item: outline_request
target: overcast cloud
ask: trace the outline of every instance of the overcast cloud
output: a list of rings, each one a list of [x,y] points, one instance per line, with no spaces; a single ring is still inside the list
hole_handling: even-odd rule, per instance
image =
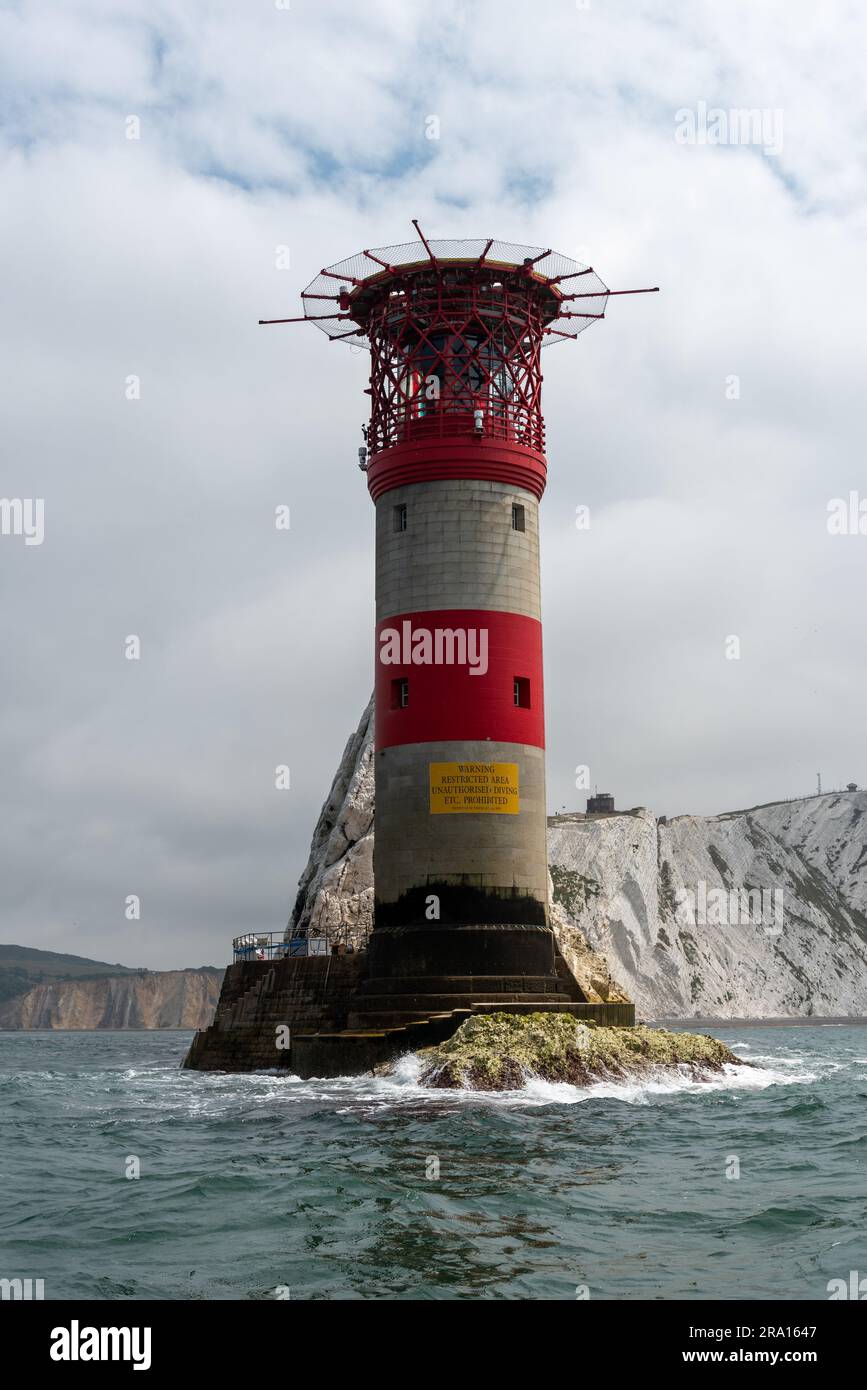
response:
[[[45,499],[43,544],[2,535],[2,939],[156,968],[225,962],[233,933],[284,926],[319,808],[373,683],[373,511],[357,466],[368,359],[303,326],[259,329],[256,319],[299,312],[299,292],[321,267],[363,248],[410,240],[414,215],[431,236],[490,236],[548,246],[593,264],[611,287],[660,284],[661,294],[610,301],[606,322],[547,353],[545,399],[550,474],[542,531],[550,809],[583,807],[577,765],[624,807],[643,804],[661,813],[711,813],[775,799],[866,778],[864,625],[867,536],[828,534],[828,500],[867,492],[864,457],[865,13],[857,3],[538,1],[295,0],[68,2],[2,6],[3,497]],[[677,112],[764,108],[783,145],[679,143]],[[276,765],[291,767],[291,791],[275,790]],[[274,528],[277,505],[291,507],[291,530]],[[140,896],[141,921],[125,920],[125,899]],[[125,658],[127,636],[141,638],[140,661]],[[590,507],[590,529],[575,529],[577,506]],[[140,377],[140,400],[126,399],[128,377]]]

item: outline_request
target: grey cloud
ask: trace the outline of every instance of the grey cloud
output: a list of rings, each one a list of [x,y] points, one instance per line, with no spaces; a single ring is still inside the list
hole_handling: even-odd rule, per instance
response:
[[[864,537],[828,537],[826,500],[867,486],[861,438],[864,177],[851,155],[866,113],[857,61],[859,24],[806,5],[791,25],[751,5],[695,6],[662,22],[640,8],[538,6],[531,25],[517,0],[466,7],[292,3],[290,12],[218,3],[184,14],[174,6],[75,2],[58,11],[4,11],[3,231],[7,277],[3,356],[3,495],[45,497],[47,535],[39,548],[2,536],[3,939],[164,968],[224,960],[233,932],[284,925],[320,803],[372,686],[373,514],[355,459],[365,408],[366,360],[301,327],[257,328],[256,319],[297,312],[298,292],[321,266],[363,247],[410,239],[416,214],[432,235],[499,235],[577,252],[584,245],[610,285],[662,284],[662,295],[610,301],[607,322],[548,353],[545,385],[551,483],[542,508],[550,806],[581,805],[576,763],[619,799],[668,812],[710,812],[810,790],[820,766],[828,783],[864,778]],[[677,146],[673,113],[698,101],[783,108],[786,140],[776,168],[756,149]],[[274,530],[274,506],[291,505],[291,531]],[[141,922],[124,920],[124,897],[141,895]],[[124,660],[124,637],[141,636],[142,661]],[[292,791],[274,790],[274,767],[291,766]],[[575,505],[591,506],[591,530],[575,532]],[[742,637],[741,661],[724,659],[727,634]],[[141,140],[125,140],[126,114],[142,117]],[[424,140],[428,113],[441,116],[440,141]],[[141,400],[124,399],[128,375],[141,376]],[[291,269],[276,269],[276,246],[290,246]],[[740,376],[740,400],[724,397],[729,374]]]

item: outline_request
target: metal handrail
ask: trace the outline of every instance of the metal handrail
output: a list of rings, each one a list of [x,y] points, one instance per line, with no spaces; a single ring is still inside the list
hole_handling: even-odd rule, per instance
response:
[[[346,940],[346,930],[315,932],[310,934],[293,936],[287,939],[282,932],[249,932],[233,938],[233,962],[250,961],[263,961],[313,955],[328,955],[340,952],[341,945],[348,954],[360,949]],[[362,931],[363,942],[366,946],[367,933]]]

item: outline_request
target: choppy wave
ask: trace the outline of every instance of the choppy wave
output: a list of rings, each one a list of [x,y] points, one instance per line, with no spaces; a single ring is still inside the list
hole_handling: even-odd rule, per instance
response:
[[[629,1078],[600,1080],[586,1086],[552,1082],[529,1073],[521,1089],[493,1092],[468,1088],[442,1089],[420,1084],[421,1064],[414,1054],[406,1054],[388,1075],[348,1076],[303,1079],[284,1070],[260,1071],[242,1076],[219,1073],[191,1073],[156,1063],[117,1071],[82,1070],[73,1072],[35,1071],[7,1079],[23,1091],[39,1089],[67,1091],[72,1084],[78,1092],[78,1105],[85,1114],[104,1112],[108,1096],[115,1095],[123,1111],[151,1112],[167,1121],[176,1113],[217,1117],[241,1108],[265,1108],[279,1101],[289,1106],[301,1104],[332,1105],[352,1109],[361,1106],[402,1106],[424,1100],[425,1104],[503,1106],[576,1105],[599,1099],[642,1105],[657,1097],[725,1091],[760,1091],[769,1087],[811,1083],[817,1074],[803,1067],[801,1056],[764,1056],[742,1066],[727,1065],[721,1070],[696,1074],[691,1068],[663,1068]],[[107,1123],[126,1117],[120,1113],[104,1117]],[[825,1068],[839,1069],[840,1064],[828,1061]]]
[[[748,1028],[712,1030],[750,1062],[704,1076],[674,1070],[580,1088],[529,1077],[517,1091],[494,1093],[424,1088],[417,1058],[404,1057],[391,1075],[304,1080],[278,1072],[228,1075],[181,1071],[186,1035],[0,1035],[0,1169],[6,1203],[0,1219],[6,1274],[45,1275],[50,1298],[270,1298],[277,1283],[291,1285],[293,1298],[574,1298],[574,1284],[587,1282],[594,1298],[825,1298],[827,1280],[867,1266],[867,1236],[863,1232],[864,1124],[858,1103],[867,1065],[863,1029]],[[123,1167],[131,1155],[141,1160],[141,1180],[128,1182]],[[725,1169],[733,1156],[741,1163],[739,1182]]]

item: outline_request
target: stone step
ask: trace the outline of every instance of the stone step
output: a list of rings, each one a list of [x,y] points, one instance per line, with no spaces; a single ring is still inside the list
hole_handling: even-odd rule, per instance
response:
[[[353,999],[354,1011],[408,1011],[416,1012],[449,1011],[459,1008],[473,1008],[480,999],[487,1002],[518,1003],[573,1002],[566,993],[524,991],[503,993],[487,990],[480,990],[473,992],[435,993],[412,993],[408,992],[361,995]]]
[[[386,1028],[423,1023],[428,1020],[450,1017],[456,1012],[467,1018],[472,1014],[501,1012],[519,1014],[546,1013],[570,1013],[580,1016],[585,1013],[591,1017],[595,1006],[564,1000],[545,1000],[512,1002],[478,999],[473,1002],[472,1007],[443,1011],[393,1009],[383,1010],[360,1010],[351,1012],[347,1021],[347,1028]]]
[[[499,976],[443,975],[444,976],[370,977],[361,983],[361,992],[366,995],[423,994],[440,994],[447,993],[484,995],[488,997],[510,993],[528,993],[563,992],[564,988],[568,991],[568,980],[555,975],[538,976],[522,975]]]
[[[449,1018],[453,1010],[434,1011],[428,1010],[389,1009],[388,1010],[354,1011],[349,1014],[346,1027],[350,1030],[358,1028],[393,1028],[425,1024],[432,1019]],[[467,1017],[471,1010],[465,1010]]]
[[[295,1033],[295,1041],[308,1042],[313,1039],[324,1042],[376,1038],[407,1039],[415,1046],[424,1045],[426,1034],[447,1024],[450,1031],[470,1016],[472,1011],[468,1009],[457,1010],[413,1015],[402,1023],[397,1023],[393,1012],[388,1013],[386,1023],[373,1021],[373,1016],[357,1015],[359,1022],[351,1023],[344,1029],[330,1033]]]
[[[350,1013],[345,1030],[330,1035],[320,1034],[316,1036],[324,1040],[329,1036],[336,1040],[382,1036],[397,1037],[404,1034],[414,1046],[424,1046],[424,1032],[447,1021],[455,1027],[473,1014],[487,1014],[501,1012],[520,1014],[543,1013],[570,1013],[577,1017],[592,1014],[592,1006],[548,999],[539,1001],[505,1002],[498,1000],[476,1000],[472,1007],[434,1012],[417,1010],[361,1010]]]
[[[520,1014],[529,1014],[538,1012],[571,1013],[578,1017],[585,1016],[592,1017],[594,1010],[601,1006],[580,1002],[569,1001],[557,1002],[526,1002],[505,1004],[489,1001],[478,1001],[473,1008],[473,1013],[489,1013],[500,1012]]]
[[[429,1018],[446,1017],[457,1011],[457,1005],[454,1010],[450,1008],[434,1013],[429,1009],[390,1008],[373,1010],[361,1009],[350,1012],[347,1022],[348,1028],[363,1027],[386,1027],[421,1022]],[[549,996],[540,1000],[528,1000],[524,997],[517,1000],[473,999],[471,1006],[461,1008],[461,1012],[468,1016],[472,1013],[506,1012],[511,1013],[556,1012],[573,1012],[583,1007],[566,999],[553,1000]]]

